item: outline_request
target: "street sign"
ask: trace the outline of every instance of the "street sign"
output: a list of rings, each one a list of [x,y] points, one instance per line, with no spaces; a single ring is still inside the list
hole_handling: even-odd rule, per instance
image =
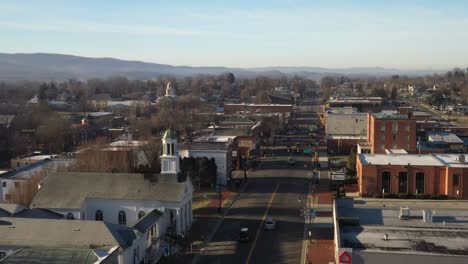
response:
[[[343,172],[332,172],[331,175],[331,180],[334,181],[344,181],[345,179],[346,174]]]
[[[351,264],[352,262],[352,248],[340,248],[339,250],[338,259],[338,263],[341,264]]]

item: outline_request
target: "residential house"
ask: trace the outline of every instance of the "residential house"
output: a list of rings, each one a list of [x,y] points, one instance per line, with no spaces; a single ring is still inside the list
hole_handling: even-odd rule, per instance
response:
[[[89,98],[87,102],[87,103],[90,108],[96,111],[99,111],[106,108],[109,104],[111,100],[111,98],[110,94],[96,94]]]

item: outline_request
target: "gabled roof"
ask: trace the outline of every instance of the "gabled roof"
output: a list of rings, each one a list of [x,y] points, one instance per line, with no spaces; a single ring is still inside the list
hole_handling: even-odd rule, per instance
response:
[[[81,207],[85,199],[90,199],[94,198],[101,199],[144,200],[179,202],[184,198],[186,182],[163,182],[159,181],[157,175],[149,175],[134,173],[100,173],[78,172],[57,172],[48,176],[42,181],[41,186],[31,204],[31,208],[64,209],[77,209]]]
[[[15,214],[12,216],[19,218],[27,218],[46,219],[63,219],[64,217],[63,215],[46,209],[37,208],[34,208],[30,209],[26,209]]]
[[[12,215],[16,213],[20,212],[26,209],[24,206],[18,204],[0,203],[0,209],[6,212],[7,212]]]
[[[90,100],[110,100],[111,98],[110,94],[96,94],[92,96],[91,96]]]
[[[282,97],[278,96],[268,95],[268,97],[271,103],[274,104],[292,104],[292,102],[293,102],[291,97]]]
[[[98,258],[92,249],[73,249],[51,248],[24,248],[17,251],[5,258],[0,261],[0,264],[70,264],[74,263],[87,264],[92,264],[98,262]]]
[[[148,213],[136,223],[133,227],[134,228],[142,233],[146,232],[154,223],[156,223],[159,218],[163,215],[159,210],[155,209]]]
[[[67,220],[39,219],[5,217],[7,218],[0,218],[0,246],[17,247],[37,247],[60,248],[87,249],[91,249],[110,250],[111,248],[118,247],[126,248],[131,245],[136,237],[132,228],[122,225],[117,225],[99,221]]]

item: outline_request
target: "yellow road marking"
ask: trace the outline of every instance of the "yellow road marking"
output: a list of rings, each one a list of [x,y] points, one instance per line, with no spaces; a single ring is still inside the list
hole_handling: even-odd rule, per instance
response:
[[[276,184],[276,186],[271,198],[269,202],[266,210],[262,218],[262,221],[259,228],[258,229],[252,246],[250,249],[247,259],[246,264],[249,264],[258,239],[262,228],[266,219],[266,217],[273,201],[279,186],[279,184]]]

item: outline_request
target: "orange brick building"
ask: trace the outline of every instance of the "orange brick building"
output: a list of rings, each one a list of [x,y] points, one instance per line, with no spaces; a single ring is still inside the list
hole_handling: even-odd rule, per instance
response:
[[[361,196],[370,196],[386,194],[435,195],[446,195],[450,198],[455,199],[468,199],[468,161],[465,161],[465,155],[455,154],[425,154],[421,155],[413,154],[359,154],[357,157],[357,174],[359,185],[359,191]]]
[[[367,142],[370,146],[370,153],[386,153],[385,149],[403,149],[410,153],[416,153],[416,120],[411,118],[411,113],[404,115],[400,114],[370,113],[368,115],[368,125]]]

